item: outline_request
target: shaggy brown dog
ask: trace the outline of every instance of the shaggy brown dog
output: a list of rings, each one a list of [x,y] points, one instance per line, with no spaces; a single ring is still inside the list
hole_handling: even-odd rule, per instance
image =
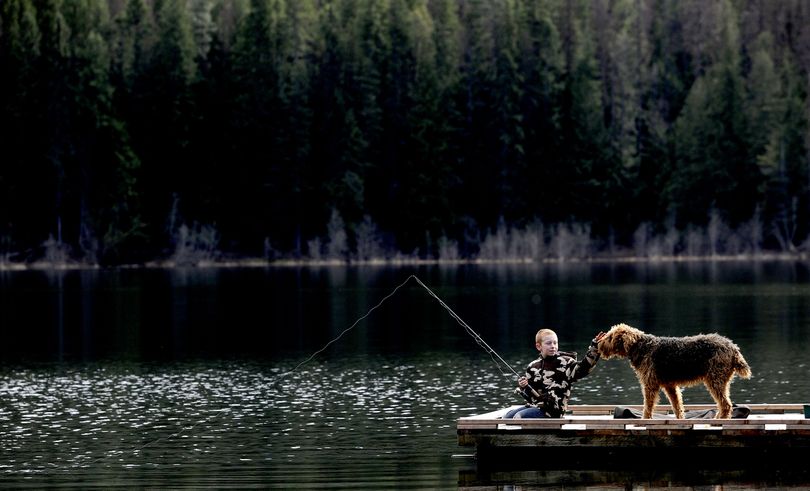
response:
[[[627,358],[635,372],[642,387],[644,402],[643,418],[651,418],[659,397],[659,390],[663,389],[672,405],[676,418],[683,418],[684,411],[681,388],[703,382],[717,404],[718,410],[716,418],[729,418],[732,407],[730,396],[730,384],[735,374],[743,378],[750,378],[751,370],[739,349],[731,340],[717,334],[699,335],[684,337],[658,337],[624,324],[619,324],[612,327],[598,344],[598,350],[605,359],[614,357]]]

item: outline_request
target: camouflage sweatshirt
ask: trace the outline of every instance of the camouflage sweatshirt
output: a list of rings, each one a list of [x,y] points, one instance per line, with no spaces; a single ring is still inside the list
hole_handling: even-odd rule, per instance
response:
[[[538,358],[529,364],[526,370],[526,376],[529,381],[529,386],[537,392],[540,397],[535,396],[527,386],[524,390],[524,396],[535,406],[544,410],[549,417],[558,418],[564,414],[570,397],[572,384],[587,375],[592,371],[600,357],[595,343],[591,343],[585,356],[581,361],[577,360],[577,353],[559,352],[552,356]]]

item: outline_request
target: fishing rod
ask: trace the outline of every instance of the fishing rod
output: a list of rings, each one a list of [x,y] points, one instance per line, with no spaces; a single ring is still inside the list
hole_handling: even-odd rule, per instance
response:
[[[433,297],[438,301],[440,305],[446,309],[450,314],[466,331],[492,358],[493,354],[498,359],[496,360],[510,369],[516,376],[520,377],[521,375],[507,362],[474,330],[459,316],[440,298],[426,285],[417,277],[415,275],[411,275],[408,279],[412,278],[421,286]]]
[[[507,362],[474,330],[426,285],[415,275],[411,275],[406,282],[412,278],[421,286],[445,308],[450,314],[466,331],[476,342],[480,346],[492,357],[496,357],[498,361],[507,367],[519,378],[523,377]],[[532,402],[528,394],[522,391],[521,388],[516,388],[514,392],[525,398],[528,402]],[[527,387],[536,398],[540,398],[540,394],[531,385],[527,385]],[[496,363],[502,374],[506,375],[500,368]]]
[[[296,371],[345,335],[393,296],[412,279],[428,292],[465,330],[490,356],[502,374],[508,377],[500,365],[506,366],[515,376],[522,377],[518,372],[495,351],[491,346],[422,281],[414,275],[410,275],[406,280],[397,286],[387,295],[352,324],[318,350],[291,369],[276,376],[275,383]],[[129,452],[136,453],[159,442],[173,439],[184,433],[192,430],[202,423],[210,422],[223,415],[230,412],[230,408],[225,408],[220,410],[214,411],[212,415],[202,419],[189,427],[184,427],[170,435],[151,440],[145,444],[132,448]],[[109,458],[116,454],[124,453],[122,450],[115,452],[108,452],[104,455],[81,465],[86,466],[92,465]],[[528,386],[536,397],[540,397],[536,390]],[[519,389],[514,389],[525,398],[530,399]]]
[[[503,376],[509,375],[500,367],[502,365],[508,368],[518,378],[523,377],[507,362],[473,329],[457,314],[432,290],[416,276],[412,274],[405,281],[400,284],[390,293],[347,328],[341,332],[335,337],[314,353],[291,369],[283,373],[278,375],[276,381],[293,373],[316,356],[324,351],[332,344],[339,340],[342,336],[355,327],[360,322],[369,316],[373,311],[377,309],[412,279],[440,304],[465,330],[476,342],[480,346],[488,353]],[[535,397],[541,397],[533,387],[527,386]],[[520,393],[523,397],[528,399],[525,393],[518,388],[516,392]]]

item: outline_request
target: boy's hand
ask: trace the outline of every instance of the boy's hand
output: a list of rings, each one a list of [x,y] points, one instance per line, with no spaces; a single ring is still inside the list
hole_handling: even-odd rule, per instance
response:
[[[521,388],[525,388],[528,384],[528,379],[524,376],[518,380],[518,384]]]
[[[606,334],[605,332],[601,331],[595,336],[594,340],[593,338],[593,343],[598,343]]]

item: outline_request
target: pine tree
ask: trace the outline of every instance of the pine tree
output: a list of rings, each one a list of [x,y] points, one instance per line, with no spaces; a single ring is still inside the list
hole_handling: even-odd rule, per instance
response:
[[[710,209],[716,209],[724,220],[732,225],[748,220],[754,213],[759,197],[758,191],[761,176],[751,153],[748,121],[744,109],[744,86],[742,81],[738,39],[735,21],[730,13],[730,7],[726,5],[725,21],[718,32],[724,41],[720,59],[708,67],[705,75],[699,78],[692,87],[683,112],[676,125],[676,167],[669,189],[670,202],[677,212],[680,223],[707,224]]]
[[[139,162],[130,146],[125,126],[116,116],[113,108],[109,46],[103,35],[109,32],[109,16],[104,4],[89,0],[66,3],[62,8],[70,33],[68,57],[65,74],[70,90],[70,98],[65,101],[68,120],[62,122],[69,131],[69,141],[65,164],[72,198],[69,212],[71,227],[77,227],[78,248],[89,262],[117,262],[125,259],[129,248],[134,250],[142,239],[140,232],[139,196],[136,187],[136,178]]]
[[[759,81],[768,83],[767,93],[765,87],[758,84],[752,87],[751,95],[759,100],[760,104],[748,106],[752,109],[758,108],[761,112],[753,116],[759,124],[756,128],[759,139],[764,141],[756,158],[760,170],[764,176],[763,191],[763,213],[765,222],[769,224],[768,235],[780,250],[794,250],[808,233],[807,225],[808,189],[807,182],[808,168],[808,147],[806,136],[809,125],[806,104],[807,94],[795,65],[789,56],[784,61],[780,73],[776,73],[765,52],[758,52],[751,71],[760,71]],[[762,101],[763,93],[768,94],[766,103]]]
[[[157,245],[165,252],[172,247],[178,227],[184,220],[193,221],[196,213],[196,191],[188,177],[197,171],[190,157],[190,144],[193,109],[192,85],[196,76],[195,51],[188,12],[179,2],[166,1],[154,3],[154,43],[146,53],[142,71],[133,73],[134,80],[133,91],[140,106],[135,114],[137,119],[132,123],[143,165],[143,185],[150,198],[146,211],[150,234]],[[178,199],[181,216],[173,216]]]
[[[68,173],[71,169],[65,159],[69,156],[69,128],[63,123],[70,120],[68,102],[71,97],[67,74],[69,30],[61,11],[62,2],[58,0],[47,0],[37,6],[37,17],[41,39],[37,71],[40,82],[37,86],[37,99],[33,110],[41,120],[39,134],[42,139],[36,148],[33,164],[40,176],[40,185],[35,188],[33,198],[44,204],[44,214],[38,224],[61,248],[66,237],[78,237],[77,220],[66,219],[68,230],[63,233],[63,222],[66,213],[70,213],[70,206],[65,203],[72,198]],[[43,232],[41,241],[46,238]]]
[[[550,218],[556,204],[554,175],[559,149],[557,144],[558,126],[558,108],[557,104],[562,70],[562,55],[559,31],[552,16],[556,6],[549,2],[539,2],[532,0],[525,0],[524,12],[525,38],[519,58],[524,81],[522,108],[525,131],[527,168],[521,188],[527,204],[526,220]]]
[[[0,167],[0,257],[38,245],[46,238],[51,216],[40,190],[45,176],[43,161],[35,153],[40,147],[42,116],[39,64],[41,35],[37,21],[36,10],[30,2],[0,2],[0,69],[4,73],[0,78],[0,146],[3,163]]]

